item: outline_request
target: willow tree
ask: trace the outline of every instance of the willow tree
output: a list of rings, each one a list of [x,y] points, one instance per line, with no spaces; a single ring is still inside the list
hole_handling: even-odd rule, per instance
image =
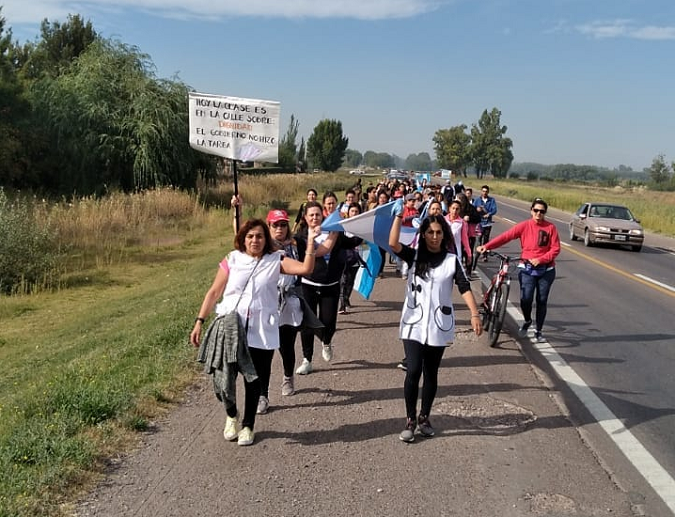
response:
[[[183,187],[195,185],[197,156],[188,143],[187,86],[178,81],[157,79],[151,59],[134,47],[110,40],[98,40],[90,45],[69,68],[56,77],[45,77],[36,83],[33,93],[33,104],[39,107],[50,129],[58,157],[58,167],[54,167],[54,173],[52,189],[67,193],[100,191],[108,187],[117,187],[127,191],[166,185]]]

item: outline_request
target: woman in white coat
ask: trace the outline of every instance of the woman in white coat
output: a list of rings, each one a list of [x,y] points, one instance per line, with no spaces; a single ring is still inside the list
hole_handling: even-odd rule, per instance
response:
[[[389,245],[393,252],[407,263],[410,269],[406,283],[406,294],[399,327],[399,336],[403,343],[406,355],[407,365],[404,392],[407,419],[405,428],[400,435],[400,441],[413,442],[417,427],[422,436],[430,437],[436,434],[430,422],[429,417],[437,389],[438,372],[444,351],[454,341],[455,316],[452,304],[453,284],[457,285],[459,292],[470,310],[472,327],[477,336],[482,333],[481,321],[476,303],[471,290],[470,284],[456,255],[453,239],[448,226],[442,216],[433,215],[424,219],[420,225],[417,249],[400,243],[401,217],[396,215],[389,236]],[[416,412],[420,377],[424,374],[420,413]]]

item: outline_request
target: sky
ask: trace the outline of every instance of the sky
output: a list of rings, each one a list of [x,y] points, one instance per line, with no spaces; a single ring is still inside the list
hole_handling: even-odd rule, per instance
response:
[[[69,14],[80,14],[100,35],[136,46],[153,60],[158,77],[179,79],[198,92],[281,102],[281,134],[285,133],[291,114],[300,122],[300,136],[308,138],[319,121],[327,118],[341,121],[350,149],[390,153],[405,158],[411,153],[428,152],[434,159],[433,138],[436,130],[477,123],[483,111],[496,107],[512,141],[515,162],[570,163],[614,168],[623,165],[642,171],[660,153],[671,163],[675,158],[675,0],[143,0],[0,0],[1,14],[19,43],[37,39],[42,19],[64,22]]]

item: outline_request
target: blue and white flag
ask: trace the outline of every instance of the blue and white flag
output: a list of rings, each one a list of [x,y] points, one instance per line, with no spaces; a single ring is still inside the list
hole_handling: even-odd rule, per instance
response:
[[[358,292],[364,299],[368,300],[371,294],[382,263],[382,256],[377,246],[373,242],[364,241],[363,245],[360,247],[359,252],[362,263],[356,275],[354,285],[354,290]]]
[[[323,231],[346,231],[378,246],[393,255],[388,243],[390,230],[397,212],[396,204],[399,203],[399,210],[401,201],[393,201],[383,205],[379,206],[374,209],[346,219],[340,219],[339,215],[334,218],[334,213],[324,220],[321,226]],[[416,228],[408,227],[401,227],[400,242],[407,245],[412,244],[417,232]]]

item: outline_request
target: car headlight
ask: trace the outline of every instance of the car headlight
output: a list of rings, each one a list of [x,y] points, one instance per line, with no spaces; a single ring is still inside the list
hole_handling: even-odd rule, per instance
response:
[[[629,231],[629,234],[634,235],[643,235],[643,230],[641,229],[634,229]]]
[[[596,231],[606,232],[610,232],[610,228],[608,227],[601,226],[597,226],[596,229]]]

